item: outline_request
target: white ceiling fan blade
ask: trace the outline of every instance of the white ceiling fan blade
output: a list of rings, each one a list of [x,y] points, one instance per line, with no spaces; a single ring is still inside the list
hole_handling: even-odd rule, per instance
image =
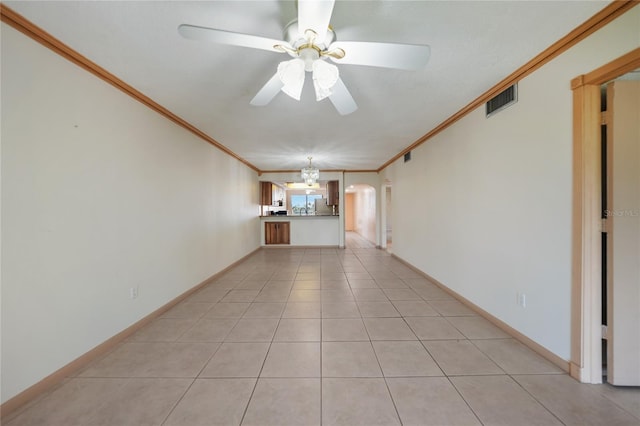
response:
[[[273,47],[279,45],[290,47],[288,43],[284,41],[257,36],[198,26],[183,24],[178,27],[178,31],[184,38],[196,40],[202,40],[222,44],[252,48],[278,52],[282,51]]]
[[[302,36],[307,29],[313,30],[317,35],[317,40],[320,44],[324,42],[335,2],[335,0],[298,0],[298,28]]]
[[[337,83],[333,86],[331,95],[329,98],[332,103],[340,115],[347,115],[357,110],[358,107],[349,91],[340,78],[338,78]]]
[[[260,90],[250,102],[251,105],[258,106],[264,106],[268,104],[279,92],[282,88],[284,86],[277,73],[260,89]]]
[[[332,43],[328,50],[341,49],[346,53],[343,59],[337,59],[330,56],[335,63],[373,66],[406,70],[416,70],[425,67],[430,57],[430,47],[427,45],[418,45],[389,43],[346,41],[340,41]]]

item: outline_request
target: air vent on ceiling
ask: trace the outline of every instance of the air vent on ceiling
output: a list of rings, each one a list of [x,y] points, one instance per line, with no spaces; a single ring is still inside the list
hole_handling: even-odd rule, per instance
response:
[[[502,92],[491,99],[486,103],[486,116],[489,117],[494,114],[500,111],[517,102],[517,84],[514,84]]]
[[[411,160],[411,151],[410,151],[404,154],[404,161],[405,163]]]

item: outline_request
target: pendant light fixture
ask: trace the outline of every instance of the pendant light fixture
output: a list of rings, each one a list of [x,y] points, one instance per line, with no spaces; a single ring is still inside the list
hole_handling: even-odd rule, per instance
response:
[[[315,184],[319,178],[319,169],[312,167],[312,157],[308,157],[309,162],[308,166],[301,169],[301,177],[306,185],[311,186]]]

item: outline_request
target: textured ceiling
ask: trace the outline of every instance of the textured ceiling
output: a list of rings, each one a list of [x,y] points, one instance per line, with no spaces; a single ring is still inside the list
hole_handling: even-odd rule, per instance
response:
[[[418,71],[402,71],[351,65],[340,65],[340,75],[360,108],[352,114],[340,117],[328,99],[316,103],[311,84],[306,84],[300,103],[281,93],[266,107],[249,106],[250,100],[274,73],[278,63],[290,57],[271,52],[183,39],[177,32],[178,25],[185,23],[281,39],[283,27],[296,17],[296,3],[291,1],[235,1],[5,1],[6,5],[75,50],[205,133],[261,170],[300,169],[310,155],[319,168],[353,170],[376,169],[607,5],[604,1],[355,1],[337,0],[331,22],[339,40],[393,42],[431,45],[431,58],[426,68]]]

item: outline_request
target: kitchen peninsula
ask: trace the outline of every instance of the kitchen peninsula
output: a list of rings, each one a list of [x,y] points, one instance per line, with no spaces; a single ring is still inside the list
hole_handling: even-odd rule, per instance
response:
[[[322,183],[313,187],[304,188],[284,183],[260,182],[260,240],[262,246],[284,246],[329,247],[342,247],[341,228],[342,228],[339,213],[339,189],[338,180]]]
[[[328,215],[324,216],[320,215],[316,216],[310,215],[306,216],[296,215],[270,215],[272,216],[261,216],[261,245],[268,245],[287,244],[293,246],[329,246],[338,247],[340,244],[340,235],[339,216]]]

